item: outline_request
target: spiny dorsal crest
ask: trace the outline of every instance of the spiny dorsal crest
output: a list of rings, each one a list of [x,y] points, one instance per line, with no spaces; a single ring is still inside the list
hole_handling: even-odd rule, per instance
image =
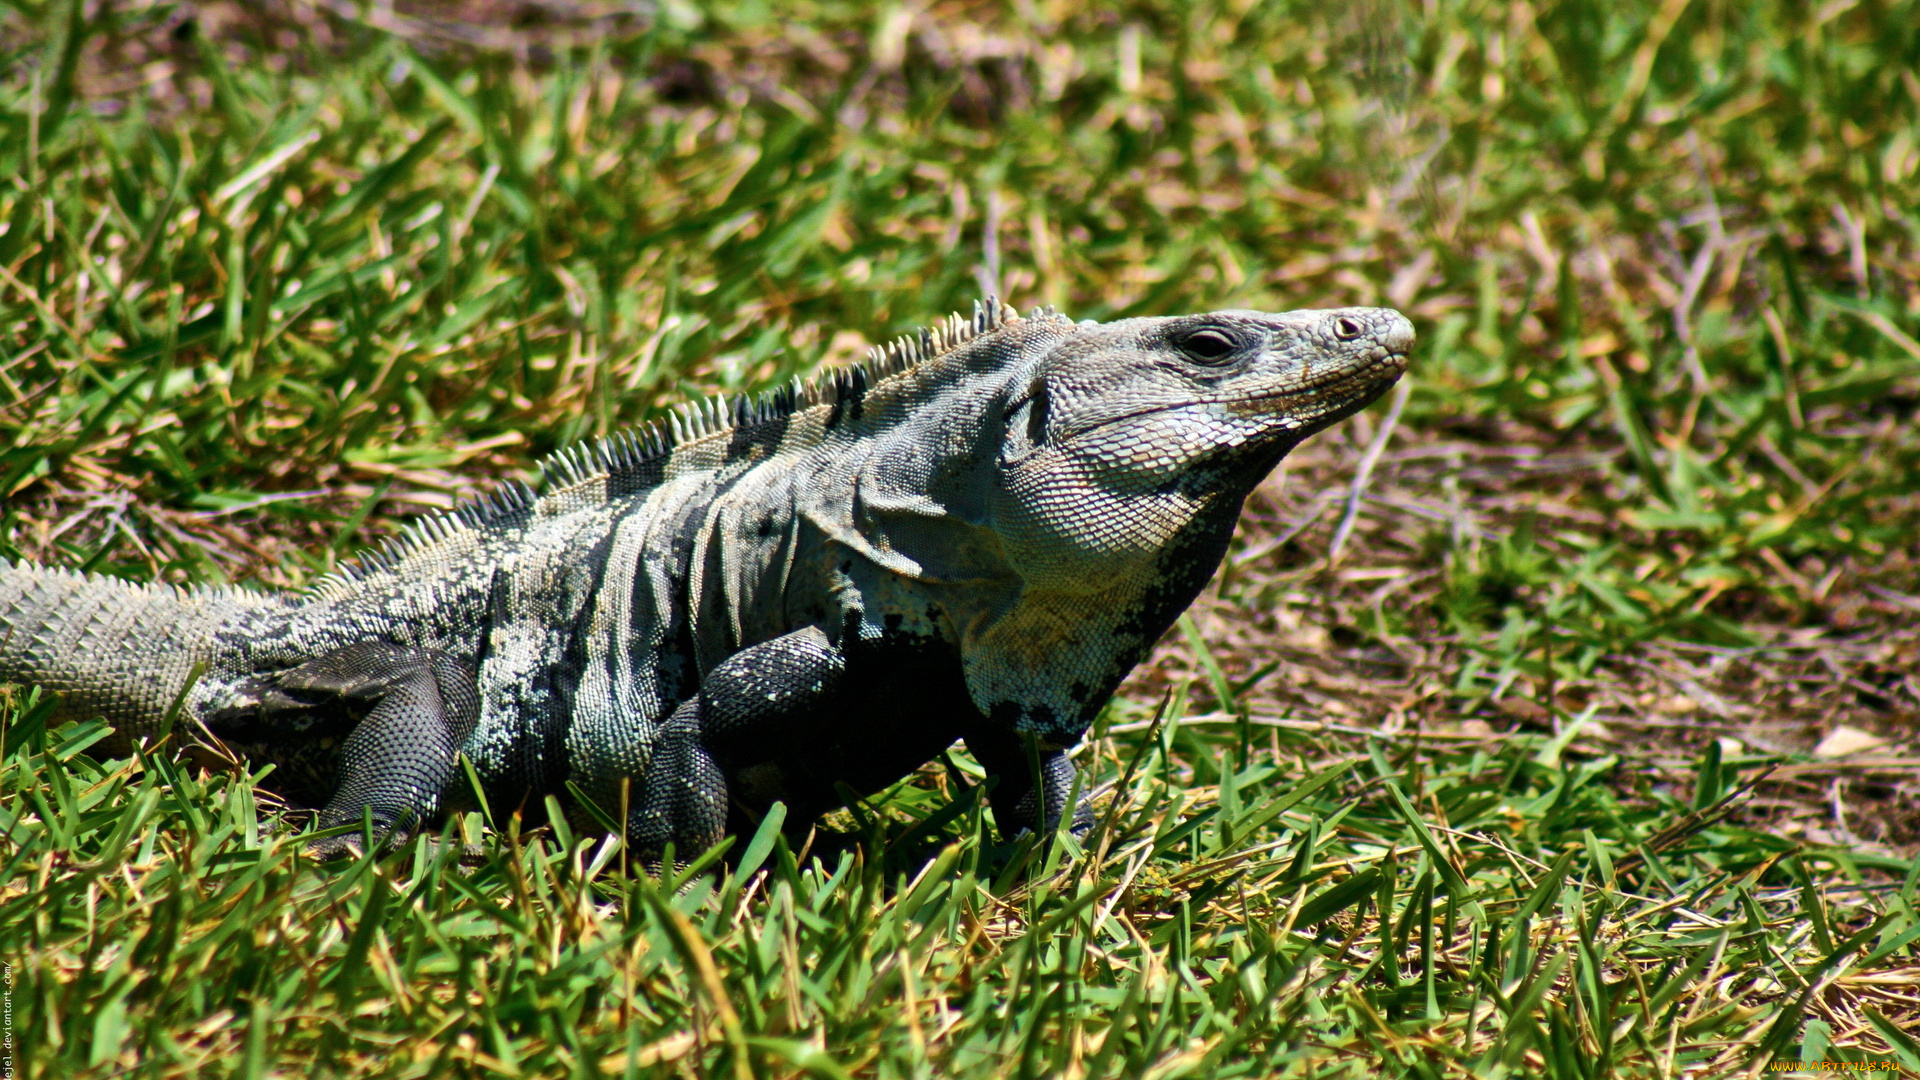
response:
[[[150,601],[192,605],[228,603],[247,605],[271,602],[272,594],[229,585],[178,584],[162,581],[136,581],[97,572],[60,567],[35,565],[0,557],[0,574],[16,571],[30,572],[50,586],[76,592],[88,589],[109,589],[118,594]]]
[[[992,297],[975,303],[972,318],[956,313],[934,325],[871,349],[864,362],[841,367],[809,380],[799,379],[756,395],[717,396],[677,406],[663,419],[560,450],[539,462],[541,478],[537,488],[511,481],[491,494],[446,512],[414,520],[396,536],[316,582],[313,592],[322,596],[336,594],[353,582],[375,573],[393,570],[412,552],[465,531],[506,523],[528,513],[540,494],[621,476],[663,459],[677,447],[711,436],[746,429],[816,406],[859,398],[880,384],[1021,318],[1011,307]],[[1053,317],[1051,307],[1036,307],[1027,318]]]
[[[870,349],[864,362],[838,368],[809,380],[798,379],[756,395],[715,396],[677,406],[664,418],[605,438],[579,443],[541,460],[541,492],[599,481],[657,460],[683,444],[776,420],[808,408],[861,396],[883,381],[906,372],[1019,318],[1015,311],[992,296],[976,303],[971,319],[956,313],[937,324]],[[1053,314],[1050,308],[1035,308],[1029,318]]]

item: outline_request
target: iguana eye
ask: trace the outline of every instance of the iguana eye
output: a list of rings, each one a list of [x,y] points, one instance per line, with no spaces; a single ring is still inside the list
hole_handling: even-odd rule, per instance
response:
[[[1188,334],[1180,340],[1179,347],[1190,358],[1202,364],[1218,364],[1230,357],[1241,348],[1239,342],[1227,332],[1214,328],[1202,328]]]

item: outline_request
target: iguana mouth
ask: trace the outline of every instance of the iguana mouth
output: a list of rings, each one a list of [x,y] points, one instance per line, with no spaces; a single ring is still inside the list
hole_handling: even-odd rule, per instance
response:
[[[1405,350],[1389,350],[1363,366],[1346,368],[1303,384],[1265,393],[1199,398],[1145,408],[1106,418],[1091,426],[1062,433],[1058,442],[1067,445],[1121,421],[1205,405],[1222,405],[1239,415],[1268,416],[1275,412],[1265,404],[1290,399],[1311,400],[1335,385],[1377,382],[1377,388],[1351,395],[1337,395],[1344,403],[1285,428],[1291,432],[1309,426],[1308,435],[1348,416],[1370,404],[1406,371],[1410,353]],[[1390,377],[1380,378],[1382,371],[1390,373]]]
[[[1360,392],[1337,396],[1345,402],[1319,413],[1316,422],[1322,417],[1343,418],[1369,405],[1407,370],[1409,355],[1406,351],[1390,352],[1363,366],[1346,369],[1303,385],[1269,393],[1248,395],[1234,398],[1212,399],[1242,414],[1267,415],[1273,410],[1257,407],[1265,403],[1284,400],[1325,398],[1327,389],[1345,385],[1364,386]]]

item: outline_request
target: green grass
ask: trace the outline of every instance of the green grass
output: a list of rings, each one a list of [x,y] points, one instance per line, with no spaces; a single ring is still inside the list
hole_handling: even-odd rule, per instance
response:
[[[15,1016],[29,1074],[274,1075],[319,1068],[357,1075],[865,1075],[1265,1076],[1290,1071],[1588,1075],[1741,1069],[1776,1055],[1862,1059],[1828,1047],[1833,1007],[1878,1026],[1911,1070],[1916,1048],[1891,1022],[1912,982],[1917,879],[1864,887],[1856,861],[1721,827],[1694,833],[1701,819],[1684,805],[1627,806],[1598,781],[1614,763],[1565,761],[1546,737],[1509,754],[1408,755],[1390,742],[1307,775],[1293,754],[1221,771],[1218,784],[1195,785],[1165,731],[1132,746],[1092,852],[993,849],[972,799],[957,820],[914,842],[914,827],[947,801],[919,792],[888,800],[861,848],[802,863],[777,834],[745,839],[737,871],[660,882],[623,873],[612,844],[567,835],[493,842],[477,868],[461,869],[456,844],[319,869],[298,854],[298,837],[263,835],[250,785],[225,775],[196,779],[159,757],[100,765],[72,756],[87,734],[76,731],[7,762],[13,838],[5,943],[18,964]],[[1186,752],[1232,757],[1223,740],[1186,740]]]
[[[388,859],[314,865],[243,769],[202,769],[170,754],[93,761],[97,724],[46,729],[44,702],[13,693],[0,752],[0,938],[20,1076],[802,1076],[1728,1075],[1782,1060],[1891,1062],[1919,1072],[1920,903],[1915,470],[1920,470],[1920,7],[1911,2],[1436,4],[1131,5],[1097,16],[1050,4],[938,3],[917,16],[852,4],[664,6],[659,17],[429,19],[315,6],[104,4],[11,1],[0,28],[0,553],[151,579],[301,584],[416,514],[529,472],[538,455],[707,393],[753,388],[840,361],[991,291],[1083,317],[1390,302],[1420,327],[1410,394],[1396,422],[1379,409],[1315,441],[1253,502],[1229,570],[1107,713],[1083,752],[1103,819],[1085,845],[1000,846],[985,824],[964,752],[830,823],[841,832],[798,852],[774,835],[734,839],[735,868],[648,880],[598,838],[449,823],[481,856],[421,843]],[[1839,725],[1889,740],[1868,757],[1835,762],[1808,751]]]

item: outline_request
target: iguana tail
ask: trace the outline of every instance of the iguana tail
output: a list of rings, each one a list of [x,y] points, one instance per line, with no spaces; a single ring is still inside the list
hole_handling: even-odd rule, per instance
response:
[[[117,731],[105,748],[109,753],[124,752],[135,738],[157,731],[171,706],[184,690],[196,663],[209,659],[215,629],[233,615],[266,599],[226,589],[192,589],[133,583],[96,575],[13,564],[0,558],[0,683],[35,685],[62,695],[61,716],[105,717]]]

